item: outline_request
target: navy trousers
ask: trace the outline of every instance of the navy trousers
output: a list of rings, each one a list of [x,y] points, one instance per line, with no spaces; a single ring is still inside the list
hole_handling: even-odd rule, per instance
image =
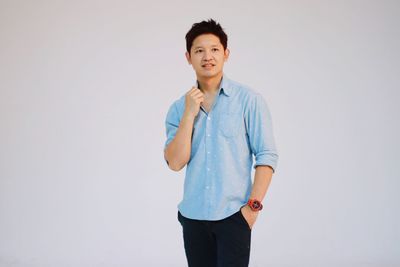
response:
[[[239,211],[224,219],[216,221],[195,220],[184,217],[178,210],[178,219],[182,226],[183,232],[183,237],[186,256],[189,267],[247,267],[249,263],[251,236],[251,230],[247,222],[239,209]]]

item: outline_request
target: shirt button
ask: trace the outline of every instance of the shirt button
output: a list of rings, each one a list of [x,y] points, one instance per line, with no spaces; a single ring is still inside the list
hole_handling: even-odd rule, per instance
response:
[[[208,152],[207,150],[207,154],[210,154],[209,150]]]
[[[206,186],[206,189],[209,189],[209,186]]]
[[[208,137],[210,137],[210,134],[207,134]]]
[[[211,117],[206,118],[209,120],[211,120]]]
[[[210,171],[210,168],[207,168],[207,171]]]

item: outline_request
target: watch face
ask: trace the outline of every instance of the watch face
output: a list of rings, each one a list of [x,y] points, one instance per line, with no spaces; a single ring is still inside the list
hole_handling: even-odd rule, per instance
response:
[[[252,205],[254,209],[258,210],[261,206],[261,203],[258,201],[254,201]]]

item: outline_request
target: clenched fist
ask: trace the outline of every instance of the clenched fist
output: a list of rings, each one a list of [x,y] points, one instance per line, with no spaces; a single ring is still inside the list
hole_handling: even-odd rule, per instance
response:
[[[204,102],[204,94],[201,92],[202,91],[194,86],[186,93],[185,98],[185,109],[184,113],[189,116],[194,117],[192,118],[196,117],[199,111],[201,103]]]

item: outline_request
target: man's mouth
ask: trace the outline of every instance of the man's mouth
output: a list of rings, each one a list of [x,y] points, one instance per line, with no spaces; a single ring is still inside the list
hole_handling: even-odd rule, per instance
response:
[[[202,67],[209,68],[209,67],[213,67],[216,65],[209,63],[211,64],[206,64],[202,65]]]

